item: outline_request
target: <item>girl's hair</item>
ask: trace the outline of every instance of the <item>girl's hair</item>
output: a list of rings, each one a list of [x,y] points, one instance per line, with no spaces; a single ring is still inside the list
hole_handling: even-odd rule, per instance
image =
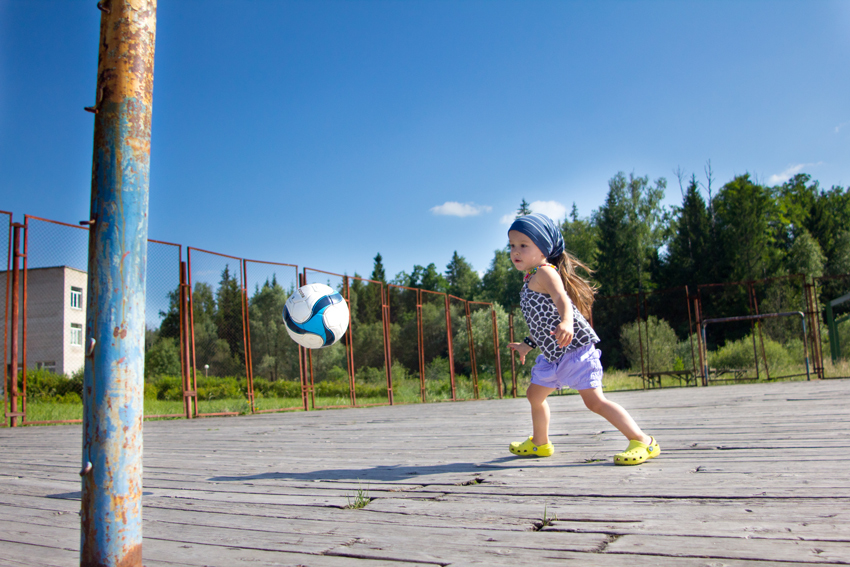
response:
[[[597,290],[590,281],[582,277],[576,272],[576,268],[580,268],[588,275],[592,274],[593,270],[566,251],[556,258],[554,263],[560,275],[569,298],[586,319],[590,320],[591,316],[591,310],[594,300],[594,296]]]

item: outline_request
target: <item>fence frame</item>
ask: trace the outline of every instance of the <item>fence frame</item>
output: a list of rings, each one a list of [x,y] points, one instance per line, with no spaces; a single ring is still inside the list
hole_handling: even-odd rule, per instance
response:
[[[425,358],[423,307],[426,294],[439,296],[445,310],[446,340],[452,401],[459,401],[455,371],[455,347],[452,329],[452,301],[462,302],[465,317],[474,400],[481,396],[472,314],[474,305],[489,308],[492,320],[495,373],[499,398],[518,395],[516,352],[511,351],[511,386],[506,383],[502,370],[497,314],[493,303],[468,300],[447,293],[394,284],[284,263],[248,259],[188,246],[186,261],[182,258],[183,245],[148,238],[148,243],[177,247],[179,292],[180,360],[183,396],[183,413],[143,416],[147,418],[201,417],[239,415],[239,411],[202,413],[199,409],[192,281],[192,251],[238,262],[247,403],[251,414],[328,408],[337,407],[362,407],[395,404],[392,366],[391,291],[395,289],[414,293],[420,394],[422,403],[428,402]],[[296,286],[306,285],[310,273],[342,278],[342,294],[350,308],[352,281],[378,286],[379,293],[387,396],[386,403],[358,404],[353,330],[350,325],[343,340],[349,385],[350,404],[342,406],[316,406],[312,351],[298,346],[298,369],[301,386],[301,407],[258,409],[255,402],[248,288],[249,263],[295,268]],[[772,376],[768,365],[761,320],[787,316],[801,316],[807,380],[814,373],[818,379],[824,378],[823,350],[820,343],[824,324],[819,291],[826,282],[844,278],[850,280],[850,273],[809,279],[799,273],[757,280],[700,284],[692,296],[688,286],[604,297],[608,299],[634,299],[637,316],[642,379],[645,387],[652,370],[649,366],[650,337],[648,323],[651,296],[684,290],[694,376],[700,376],[703,387],[709,385],[711,371],[708,367],[706,325],[730,321],[749,321],[755,360],[756,380],[776,380],[803,375]],[[11,212],[0,210],[0,215],[8,215],[8,244],[6,252],[6,294],[4,298],[4,379],[2,397],[4,418],[1,426],[79,423],[83,420],[27,420],[28,317],[31,220],[89,232],[89,220],[76,225],[25,214],[22,223],[15,223]],[[790,285],[802,282],[804,310],[760,314],[758,286],[783,281]],[[727,288],[735,285],[745,294],[748,314],[729,317],[705,317],[703,293],[710,289]],[[19,257],[22,261],[18,305],[20,309],[20,392],[17,392],[18,380],[10,375],[9,352],[9,316],[14,309],[13,268]],[[515,341],[514,308],[508,311],[508,341]],[[22,252],[15,247],[15,228],[22,231]],[[22,411],[9,406],[16,402]],[[760,369],[759,357],[765,366]]]
[[[799,310],[794,312],[782,312],[731,317],[707,319],[702,322],[703,343],[705,344],[705,340],[706,328],[708,324],[750,320],[751,321],[759,321],[764,319],[798,315],[801,317],[806,373],[807,381],[810,380],[810,369],[807,342],[807,328],[805,320],[805,314]],[[802,374],[794,374],[774,378],[774,380],[799,376]],[[707,367],[704,368],[705,377],[709,375],[710,369]],[[771,381],[768,373],[766,380]],[[756,380],[759,380],[757,372]]]
[[[476,361],[470,305],[482,305],[488,307],[491,315],[493,336],[494,362],[496,373],[495,377],[498,394],[498,399],[503,399],[503,387],[499,345],[498,326],[496,312],[492,303],[469,300],[465,300],[466,304],[467,323],[469,338],[471,357],[471,361],[475,374],[475,385],[476,399],[479,399],[477,381],[477,365]]]
[[[9,319],[9,310],[12,299],[12,290],[10,286],[12,281],[13,236],[13,213],[6,211],[0,211],[0,215],[8,215],[8,236],[6,256],[6,293],[4,298],[3,369],[3,418],[0,422],[0,427],[7,426],[7,417],[10,421],[13,417],[9,415],[9,403],[10,373],[10,361],[7,357],[7,350],[10,346],[10,339],[9,334],[11,330],[11,323]]]
[[[447,351],[449,366],[450,380],[452,395],[451,401],[458,401],[454,368],[453,344],[452,335],[451,317],[449,295],[446,293],[423,289],[420,289],[420,299],[422,293],[443,296],[444,300],[446,322],[447,344]]]
[[[28,421],[26,415],[27,397],[26,393],[27,383],[27,356],[28,328],[27,324],[28,316],[28,283],[29,233],[29,221],[34,220],[77,229],[89,232],[90,221],[82,221],[77,225],[38,217],[31,215],[24,215],[23,292],[22,326],[23,330],[22,353],[22,425],[37,425],[60,424],[82,423],[84,419],[62,420],[50,420]]]
[[[417,357],[419,369],[420,385],[420,394],[422,403],[426,403],[427,399],[425,375],[424,350],[424,341],[422,323],[422,318],[421,289],[394,284],[387,284],[387,313],[386,332],[388,348],[388,366],[390,374],[390,380],[393,381],[392,370],[391,327],[391,289],[397,289],[411,291],[415,292],[415,311],[417,335]]]
[[[702,326],[702,332],[698,335],[700,339],[700,359],[703,385],[708,385],[710,381],[710,370],[708,366],[706,335],[704,331],[705,322],[736,321],[750,321],[751,333],[753,341],[756,380],[760,380],[758,346],[756,342],[756,329],[758,333],[758,340],[760,345],[766,380],[771,380],[762,330],[761,320],[799,313],[803,317],[804,345],[804,353],[808,378],[809,374],[808,342],[819,343],[818,333],[811,329],[807,330],[805,320],[806,316],[815,316],[819,311],[811,304],[812,298],[807,290],[808,284],[805,276],[801,274],[789,274],[789,275],[753,280],[704,284],[697,285],[697,324]],[[763,314],[759,314],[758,300],[755,289],[755,285],[766,284],[783,280],[790,282],[797,279],[802,281],[803,300],[805,304],[804,311],[783,312]],[[704,316],[704,310],[702,306],[702,290],[708,288],[717,288],[735,286],[745,289],[750,313],[746,316],[736,316],[720,318],[709,318],[700,320],[700,315]],[[815,371],[819,378],[823,375],[823,364],[821,359],[820,364],[815,363]],[[819,346],[813,346],[813,355],[823,356]],[[774,380],[799,376],[799,374],[775,377]]]
[[[189,246],[187,246],[187,260],[189,295],[189,316],[191,332],[191,346],[192,396],[194,400],[195,412],[195,417],[230,416],[237,416],[240,412],[216,412],[200,413],[197,395],[197,371],[194,323],[194,310],[192,280],[191,250],[239,261],[240,271],[240,291],[244,297],[245,283],[244,264],[242,258]],[[253,392],[248,378],[249,372],[247,368],[248,360],[248,354],[245,355],[247,392],[249,407],[253,414],[254,408]],[[242,303],[243,339],[243,349],[248,350],[245,334],[245,305],[243,299]]]
[[[276,266],[295,268],[296,286],[299,286],[301,279],[298,266],[294,264],[257,260],[243,259],[243,271],[245,275],[244,296],[244,326],[247,337],[246,349],[247,353],[246,358],[246,362],[249,370],[249,386],[253,400],[255,395],[253,391],[253,364],[250,329],[250,307],[247,289],[248,263],[252,263]],[[270,413],[292,411],[308,410],[307,392],[305,383],[305,379],[302,350],[305,349],[300,344],[297,346],[301,397],[302,403],[301,407],[281,408],[256,409],[252,401],[252,413]]]
[[[152,243],[177,247],[178,251],[178,260],[177,264],[178,274],[178,284],[180,303],[178,310],[180,321],[179,334],[180,346],[181,368],[181,384],[183,392],[183,398],[184,412],[181,414],[162,414],[144,415],[144,418],[174,418],[183,417],[192,418],[191,409],[190,407],[191,403],[186,397],[187,385],[187,376],[184,361],[185,356],[183,351],[185,331],[183,327],[183,303],[182,298],[185,275],[185,264],[182,259],[182,253],[183,249],[182,245],[153,239],[147,239],[148,244]],[[148,250],[147,260],[148,266],[150,262],[150,254]],[[149,273],[146,265],[146,277],[149,282]]]
[[[315,380],[312,361],[312,349],[306,349],[309,362],[310,386],[314,409],[328,409],[344,407],[368,407],[388,405],[394,405],[389,353],[389,323],[388,296],[385,283],[377,280],[373,280],[357,276],[350,276],[307,267],[303,267],[303,285],[308,284],[307,271],[342,278],[343,286],[343,297],[347,304],[351,314],[350,291],[351,280],[380,285],[381,318],[383,342],[383,354],[387,392],[387,403],[358,404],[356,397],[356,386],[353,335],[353,327],[349,321],[348,329],[343,338],[343,342],[346,349],[346,356],[348,368],[350,396],[351,402],[350,406],[324,406],[316,407],[315,402]]]

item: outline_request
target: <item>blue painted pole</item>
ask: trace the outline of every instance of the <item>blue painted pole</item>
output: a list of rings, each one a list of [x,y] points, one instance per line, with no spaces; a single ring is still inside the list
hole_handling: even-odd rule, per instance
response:
[[[101,19],[96,104],[86,109],[95,114],[94,143],[89,244],[82,466],[81,567],[142,567],[142,450],[146,256],[147,252],[150,137],[156,13],[156,0],[100,0]]]

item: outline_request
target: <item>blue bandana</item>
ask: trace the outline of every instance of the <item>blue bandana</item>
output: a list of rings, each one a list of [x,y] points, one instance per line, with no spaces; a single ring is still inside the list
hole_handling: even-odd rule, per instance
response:
[[[534,213],[520,217],[514,221],[509,230],[519,232],[528,236],[537,247],[545,254],[547,259],[554,259],[560,256],[564,251],[565,247],[563,237],[559,228],[550,218],[545,215],[538,213]]]

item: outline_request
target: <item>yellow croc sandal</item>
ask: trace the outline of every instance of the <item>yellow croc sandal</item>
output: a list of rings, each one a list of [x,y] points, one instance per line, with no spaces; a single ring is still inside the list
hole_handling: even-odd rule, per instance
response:
[[[650,443],[646,444],[635,440],[631,440],[628,447],[625,451],[614,456],[614,462],[618,465],[637,465],[655,457],[660,453],[660,448],[655,439],[651,437]]]
[[[540,457],[546,457],[551,456],[554,452],[554,447],[551,442],[541,445],[535,445],[532,440],[534,436],[531,436],[523,442],[512,442],[509,447],[510,452],[518,456],[527,457],[535,456]]]

